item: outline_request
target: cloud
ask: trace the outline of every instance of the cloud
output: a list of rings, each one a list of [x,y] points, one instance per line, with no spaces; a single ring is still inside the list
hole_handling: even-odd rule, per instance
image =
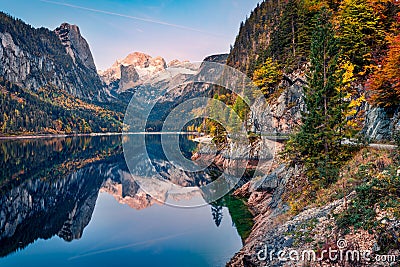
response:
[[[51,4],[63,6],[89,11],[99,13],[116,16],[130,19],[144,22],[156,24],[171,27],[200,33],[217,36],[218,35],[208,32],[199,29],[188,27],[184,25],[175,24],[148,18],[138,17],[119,13],[102,10],[86,7],[71,4],[60,2],[48,0],[41,0],[39,1]]]

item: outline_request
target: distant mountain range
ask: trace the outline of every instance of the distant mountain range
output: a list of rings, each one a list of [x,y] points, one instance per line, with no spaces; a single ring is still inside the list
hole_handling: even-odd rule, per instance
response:
[[[104,71],[97,71],[88,43],[81,34],[78,26],[66,23],[62,24],[53,31],[45,28],[36,29],[20,20],[0,12],[0,135],[19,134],[56,133],[79,133],[121,131],[124,112],[128,103],[136,90],[149,90],[149,83],[153,83],[151,89],[158,88],[173,79],[174,83],[185,80],[188,74],[186,66],[191,62],[175,60],[168,63],[161,57],[152,57],[146,54],[137,52],[132,53],[122,60],[118,60],[108,69]],[[169,72],[155,83],[149,80],[170,67],[180,71]]]
[[[161,71],[164,71],[170,64],[167,65],[165,59],[159,56],[154,58],[146,54],[138,52],[135,52],[130,54],[121,60],[117,60],[110,68],[104,71],[99,71],[99,74],[103,82],[108,86],[113,83],[117,82],[118,88],[121,92],[122,91],[141,84],[152,76]],[[175,60],[171,63],[174,65],[181,63],[177,60]]]

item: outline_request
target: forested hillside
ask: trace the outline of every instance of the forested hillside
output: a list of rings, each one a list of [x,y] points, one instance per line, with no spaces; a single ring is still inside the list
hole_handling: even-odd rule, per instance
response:
[[[271,112],[265,114],[278,124],[289,123],[285,116],[301,113],[299,123],[294,127],[287,125],[278,129],[291,129],[290,135],[276,161],[287,168],[279,178],[274,173],[261,179],[270,179],[277,180],[278,185],[271,201],[260,200],[261,204],[256,201],[256,205],[265,205],[269,207],[276,197],[282,201],[283,207],[287,206],[285,221],[297,216],[297,222],[303,218],[305,224],[313,224],[312,229],[323,228],[324,224],[314,218],[305,219],[311,208],[328,211],[329,230],[317,232],[309,231],[307,239],[302,229],[298,229],[301,234],[286,229],[277,236],[290,236],[299,243],[290,246],[314,246],[320,249],[330,244],[333,234],[336,238],[344,236],[356,245],[365,243],[359,236],[368,233],[369,242],[376,242],[380,252],[398,253],[400,248],[398,243],[399,229],[394,227],[400,219],[400,191],[399,160],[400,120],[400,2],[396,0],[267,0],[259,4],[246,21],[241,24],[239,33],[228,59],[228,64],[245,72],[262,92],[266,99],[263,108]],[[214,97],[225,102],[247,122],[251,119],[252,114],[240,98],[224,90],[218,90]],[[378,142],[366,135],[365,127],[372,128],[371,132],[384,132],[388,142],[394,145],[391,150],[375,149],[368,146],[368,142]],[[276,243],[269,239],[271,229],[259,227],[258,231],[266,233],[265,242],[275,248]],[[300,89],[302,97],[302,106],[293,107],[300,102],[292,102],[291,95]],[[268,224],[273,216],[260,213],[259,225]],[[208,128],[214,136],[223,131],[212,131],[216,124],[208,123]],[[334,203],[340,203],[340,209],[335,210],[328,206]],[[249,244],[259,243],[259,239],[255,238]],[[284,210],[278,207],[272,213]],[[282,231],[278,226],[274,231]],[[259,130],[258,137],[264,134]]]
[[[399,79],[398,71],[399,57],[399,2],[395,0],[346,0],[342,1],[334,0],[323,1],[319,0],[268,0],[259,4],[246,21],[241,24],[239,32],[229,57],[228,64],[245,72],[252,78],[260,76],[255,72],[263,68],[272,69],[275,63],[282,72],[288,74],[299,69],[305,69],[310,60],[312,37],[321,10],[326,9],[328,13],[338,51],[338,64],[350,71],[352,86],[356,83],[363,86],[369,100],[374,104],[387,106],[398,104],[400,94],[398,89]]]
[[[324,62],[314,71],[322,73],[320,77],[315,77],[316,82],[326,83],[329,78],[333,92],[337,90],[337,95],[330,95],[329,99],[336,98],[334,105],[340,110],[341,117],[334,122],[335,125],[341,124],[341,134],[351,138],[363,128],[366,111],[370,106],[390,107],[396,110],[400,99],[399,82],[399,18],[399,2],[392,0],[371,0],[367,1],[355,0],[336,1],[306,0],[268,0],[258,4],[247,20],[241,23],[238,35],[227,60],[229,65],[247,74],[260,89],[269,103],[274,104],[279,97],[288,97],[286,88],[300,81],[301,87],[312,77],[313,60]],[[224,102],[242,118],[251,116],[249,110],[236,95],[220,88],[215,91],[214,98]],[[317,32],[316,27],[321,19],[322,12],[331,27],[328,32]],[[208,129],[211,133],[222,132],[217,124],[208,121]],[[322,45],[332,51],[313,51]],[[286,102],[285,109],[292,109],[293,105]],[[223,116],[230,116],[230,114],[216,114]],[[315,89],[310,89],[310,97]],[[322,105],[317,101],[313,105]],[[317,35],[327,35],[327,38]],[[284,118],[274,118],[279,121]],[[291,113],[300,111],[295,109]]]
[[[121,131],[122,119],[123,114],[110,111],[92,104],[89,104],[71,95],[60,89],[53,87],[42,88],[36,91],[32,91],[18,86],[0,78],[0,135],[15,134],[33,134],[37,133],[48,134],[58,134],[62,133],[66,134],[79,133],[104,132],[116,132]]]
[[[68,134],[97,132],[120,131],[123,119],[122,108],[118,108],[118,112],[110,111],[108,107],[117,109],[119,103],[112,104],[104,101],[103,86],[97,73],[89,47],[85,39],[80,34],[79,27],[64,23],[54,31],[43,28],[36,29],[20,20],[0,12],[0,134],[5,135],[9,134],[62,133]]]
[[[228,58],[228,64],[246,73],[261,90],[268,102],[274,104],[279,97],[288,97],[286,88],[298,82],[303,86],[315,76],[315,83],[323,83],[326,87],[328,79],[333,93],[326,100],[333,100],[330,110],[337,108],[336,115],[340,114],[333,125],[346,137],[353,138],[364,126],[364,122],[367,111],[371,106],[392,108],[387,112],[390,116],[398,107],[400,97],[399,52],[399,35],[400,31],[399,2],[392,0],[346,0],[342,1],[334,0],[267,0],[257,5],[247,20],[241,23],[238,36]],[[214,97],[226,103],[242,117],[251,115],[243,101],[226,90],[218,88]],[[317,24],[323,19],[332,27],[318,32]],[[213,133],[217,127],[215,123],[209,122],[208,129]],[[304,103],[309,108],[324,104],[317,101],[312,104]],[[314,93],[316,88],[310,88],[309,93],[310,98]],[[293,104],[287,103],[285,109],[291,109]],[[327,88],[321,88],[323,92]]]
[[[31,90],[36,90],[41,87],[51,84],[58,87],[75,96],[87,100],[98,100],[102,87],[101,82],[96,72],[95,66],[88,64],[81,59],[85,55],[91,57],[91,53],[84,39],[80,35],[79,28],[72,25],[64,26],[65,30],[54,31],[44,28],[40,28],[36,29],[20,20],[0,12],[0,74],[4,79],[22,86]],[[81,38],[78,43],[77,38]],[[77,47],[72,50],[71,47]]]

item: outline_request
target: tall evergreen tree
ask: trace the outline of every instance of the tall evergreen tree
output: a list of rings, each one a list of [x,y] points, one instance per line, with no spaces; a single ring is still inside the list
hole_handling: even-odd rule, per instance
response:
[[[337,166],[341,152],[341,140],[342,138],[341,129],[344,119],[342,115],[342,108],[340,90],[337,90],[338,84],[337,70],[338,50],[337,40],[335,38],[331,21],[331,14],[326,8],[322,8],[317,17],[315,28],[312,37],[310,61],[311,59],[311,64],[309,76],[309,83],[305,90],[305,100],[307,111],[303,116],[303,123],[299,132],[292,137],[287,146],[286,151],[292,160],[300,161],[305,167],[309,178],[315,187],[323,187],[335,181],[337,174]]]
[[[219,227],[222,221],[223,217],[223,210],[222,206],[219,206],[215,204],[214,204],[212,205],[211,206],[211,211],[213,218],[214,221],[216,226]]]

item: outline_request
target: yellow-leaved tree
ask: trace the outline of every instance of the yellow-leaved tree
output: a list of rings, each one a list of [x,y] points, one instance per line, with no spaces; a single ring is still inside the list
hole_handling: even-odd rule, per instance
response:
[[[274,87],[281,81],[283,75],[282,71],[281,71],[278,63],[272,60],[272,58],[267,58],[265,62],[254,71],[253,76],[253,81],[255,85],[259,88],[265,96],[269,96],[274,91]]]

